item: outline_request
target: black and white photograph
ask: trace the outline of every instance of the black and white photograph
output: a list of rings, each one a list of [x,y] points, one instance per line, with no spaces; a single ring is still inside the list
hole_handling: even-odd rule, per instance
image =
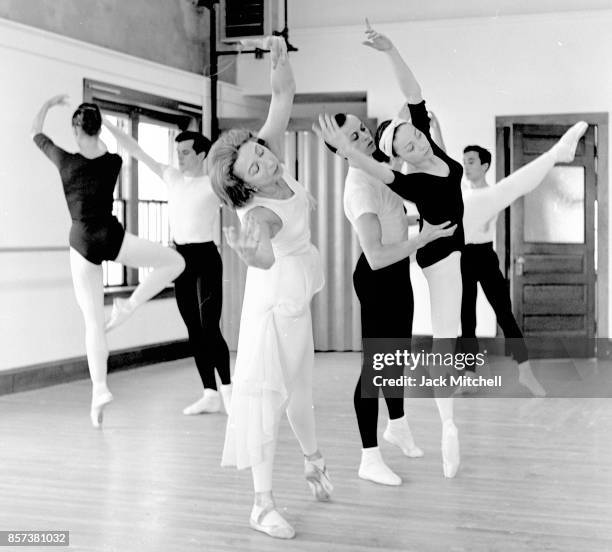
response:
[[[0,0],[0,347],[0,550],[74,550],[80,552],[373,552],[610,552],[612,548],[612,301],[609,289],[612,254],[612,214],[609,197],[610,115],[612,108],[612,0]]]

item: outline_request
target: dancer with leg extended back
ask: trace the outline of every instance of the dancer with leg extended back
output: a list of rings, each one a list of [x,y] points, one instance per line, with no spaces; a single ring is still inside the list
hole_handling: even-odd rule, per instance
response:
[[[404,66],[400,85],[409,105],[412,122],[396,119],[382,124],[378,132],[380,136],[379,149],[388,156],[406,162],[409,174],[402,174],[358,151],[342,132],[337,123],[330,116],[320,117],[320,129],[315,129],[350,162],[379,179],[404,198],[415,203],[422,218],[436,225],[446,220],[458,225],[455,234],[428,244],[417,252],[417,260],[427,279],[430,292],[433,338],[456,338],[459,330],[462,291],[461,287],[460,256],[464,244],[463,223],[469,233],[520,196],[534,189],[556,162],[572,160],[578,139],[586,129],[586,123],[575,124],[550,151],[511,175],[501,184],[486,190],[467,205],[465,211],[461,194],[462,166],[449,157],[430,137],[429,120],[419,85],[411,71]],[[453,407],[452,398],[438,398],[437,403],[443,423],[442,449],[445,475],[453,478],[459,465],[459,450],[457,432],[452,419]],[[388,55],[397,74],[399,65],[403,63],[389,39],[369,28],[366,32],[370,46]]]
[[[186,268],[175,282],[175,295],[179,311],[187,328],[190,345],[204,390],[201,398],[183,410],[183,414],[190,415],[219,411],[221,403],[215,378],[215,367],[221,380],[221,396],[227,412],[230,403],[231,387],[229,351],[220,329],[222,301],[222,261],[214,240],[214,230],[219,211],[219,200],[212,190],[209,176],[205,173],[204,162],[210,148],[210,141],[199,132],[183,131],[176,136],[178,169],[159,163],[145,152],[136,141],[105,120],[105,125],[125,150],[148,167],[166,183],[168,192],[169,224],[175,247],[185,260]]]
[[[67,95],[58,95],[44,103],[33,122],[32,135],[36,144],[59,170],[72,222],[69,236],[71,269],[76,298],[85,320],[87,358],[92,384],[91,420],[94,427],[101,427],[104,407],[114,399],[107,385],[107,370],[108,348],[105,332],[104,307],[104,293],[101,262],[111,260],[133,267],[152,267],[153,269],[134,290],[121,313],[121,317],[115,316],[116,323],[124,320],[137,308],[171,283],[184,270],[184,262],[181,256],[173,250],[125,232],[122,226],[112,214],[113,192],[122,163],[121,156],[109,153],[99,137],[102,121],[100,110],[95,104],[82,103],[72,116],[72,126],[79,153],[70,153],[57,146],[42,131],[48,110],[55,106],[68,105]]]
[[[506,280],[499,268],[499,260],[493,246],[496,216],[472,233],[472,237],[466,235],[466,245],[462,254],[461,265],[463,292],[461,311],[461,323],[462,353],[478,353],[478,343],[476,337],[476,309],[477,285],[480,281],[484,294],[491,305],[506,339],[510,340],[508,349],[518,364],[519,382],[530,390],[534,396],[545,396],[545,391],[534,375],[529,362],[527,348],[521,331],[513,314],[509,290]],[[485,177],[491,163],[491,152],[477,144],[465,147],[463,154],[464,171],[467,181],[463,191],[464,203],[470,203],[470,197],[490,187]],[[470,366],[465,369],[474,372],[474,367]]]
[[[316,437],[312,393],[312,378],[314,351],[310,305],[312,296],[323,287],[323,273],[318,251],[310,241],[308,194],[280,162],[279,157],[293,102],[295,84],[284,41],[281,37],[269,37],[264,41],[271,51],[271,76],[272,98],[266,122],[256,136],[247,130],[235,129],[224,133],[211,149],[209,171],[213,188],[225,204],[235,208],[241,221],[241,230],[226,229],[226,240],[248,266],[234,378],[232,399],[223,454],[222,464],[251,469],[255,494],[250,520],[251,527],[276,538],[293,538],[295,530],[276,509],[272,493],[273,464],[281,415],[285,411],[304,455],[305,477],[316,499],[328,500],[332,489],[324,459],[319,451]]]

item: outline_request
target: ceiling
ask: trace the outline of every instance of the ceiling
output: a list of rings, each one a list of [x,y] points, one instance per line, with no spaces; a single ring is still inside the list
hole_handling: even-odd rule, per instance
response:
[[[402,21],[501,16],[513,15],[550,13],[612,9],[612,0],[288,0],[289,28],[327,27],[362,24],[366,16],[374,23],[398,22]]]

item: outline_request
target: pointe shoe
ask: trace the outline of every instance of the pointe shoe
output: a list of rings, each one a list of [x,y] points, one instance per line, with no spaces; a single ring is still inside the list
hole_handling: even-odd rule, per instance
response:
[[[397,486],[401,485],[402,481],[400,477],[396,474],[387,466],[382,457],[378,447],[363,449],[361,461],[358,473],[358,476],[362,479],[368,480],[382,485]]]
[[[455,477],[460,464],[460,452],[457,428],[452,420],[448,420],[443,425],[442,443],[443,471],[445,477],[450,478]]]
[[[92,396],[92,400],[90,412],[90,417],[92,424],[94,428],[100,428],[102,424],[103,420],[103,413],[104,407],[113,401],[113,396],[110,391],[106,391],[95,396],[96,397]]]
[[[518,379],[519,383],[525,387],[536,397],[546,397],[546,391],[536,378],[531,369],[529,361],[524,361],[518,365],[519,375]]]
[[[105,332],[109,332],[127,320],[134,312],[134,308],[130,306],[129,300],[121,298],[114,298],[111,314],[105,325]]]
[[[329,501],[333,487],[326,467],[325,465],[322,469],[312,461],[305,459],[304,466],[304,474],[312,493],[316,500],[321,501]]]
[[[581,121],[572,126],[569,130],[565,132],[553,149],[555,151],[557,162],[569,163],[573,161],[578,143],[588,128],[588,123]]]
[[[205,389],[203,397],[183,410],[183,414],[188,415],[196,415],[206,413],[215,413],[220,411],[221,405],[221,400],[218,392],[211,389]]]
[[[419,447],[415,445],[407,420],[406,422],[399,431],[392,429],[390,419],[383,434],[383,439],[390,443],[399,447],[406,456],[413,458],[424,457],[424,452]]]
[[[275,508],[274,504],[272,503],[265,506],[259,511],[258,507],[254,505],[250,518],[250,526],[256,530],[267,534],[272,537],[282,539],[291,539],[295,537],[295,531],[291,525],[285,520]]]

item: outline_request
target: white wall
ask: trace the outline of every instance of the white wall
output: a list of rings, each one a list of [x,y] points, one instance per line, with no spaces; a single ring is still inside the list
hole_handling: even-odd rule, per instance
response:
[[[36,253],[6,253],[1,248],[52,246],[67,246],[70,223],[59,177],[55,168],[35,147],[29,136],[31,121],[42,103],[53,94],[68,93],[75,107],[81,101],[83,78],[96,79],[200,105],[204,102],[206,79],[196,74],[181,71],[36,29],[0,19],[0,58],[2,122],[0,137],[0,287],[0,370],[84,355],[84,326],[72,289],[67,251]],[[173,299],[148,302],[123,328],[109,335],[109,344],[112,350],[185,338],[186,332]],[[69,123],[70,110],[56,108],[49,113],[45,129],[62,147],[73,151],[75,147]],[[220,85],[221,114],[233,113],[248,116],[253,114],[237,87]]]
[[[495,115],[577,112],[609,112],[612,108],[612,68],[609,57],[612,50],[612,10],[592,12],[408,22],[378,25],[377,29],[391,37],[419,79],[430,108],[436,112],[441,122],[449,154],[460,160],[462,149],[467,143],[478,143],[495,151]],[[384,55],[360,45],[364,38],[362,26],[291,30],[291,41],[300,51],[291,55],[299,92],[367,91],[369,115],[382,120],[395,114],[402,100]],[[268,91],[267,73],[263,69],[266,60],[259,61],[247,56],[240,56],[237,83],[249,93],[259,94]],[[427,305],[427,290],[421,273],[415,267],[413,280],[415,295],[415,333],[428,333],[430,329]],[[493,335],[494,319],[490,307],[479,300],[479,335]],[[496,174],[493,166],[490,175]]]

